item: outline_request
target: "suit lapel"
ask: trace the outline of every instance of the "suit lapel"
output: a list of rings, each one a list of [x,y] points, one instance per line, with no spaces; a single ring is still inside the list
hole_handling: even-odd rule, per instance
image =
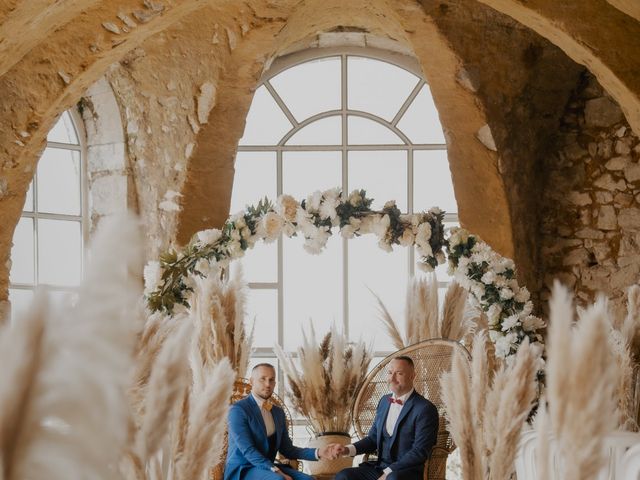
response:
[[[248,402],[252,413],[260,426],[259,428],[260,432],[255,432],[262,438],[262,442],[266,451],[268,451],[268,441],[265,423],[261,413],[260,408],[255,400],[251,394],[250,394],[248,398]]]
[[[406,401],[394,426],[394,430],[391,439],[392,443],[394,442],[400,425],[403,420],[408,414],[413,406],[414,397],[416,396],[415,390]]]

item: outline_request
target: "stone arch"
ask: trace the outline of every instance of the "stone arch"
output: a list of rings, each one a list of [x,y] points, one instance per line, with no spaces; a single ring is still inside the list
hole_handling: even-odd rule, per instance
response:
[[[462,223],[477,233],[502,254],[512,257],[514,252],[508,204],[503,183],[497,168],[498,161],[496,152],[488,149],[476,137],[477,133],[487,122],[480,103],[474,94],[456,82],[460,61],[439,32],[438,28],[418,5],[408,2],[393,11],[385,2],[357,1],[345,6],[343,2],[314,1],[301,4],[289,16],[284,27],[275,39],[260,32],[251,31],[233,53],[217,91],[218,102],[209,115],[208,122],[198,134],[197,145],[189,162],[177,235],[178,243],[185,243],[193,233],[201,229],[220,225],[228,217],[233,175],[233,161],[253,92],[264,68],[274,57],[316,42],[318,33],[345,30],[353,32],[367,32],[381,46],[395,45],[396,49],[415,52],[429,83],[447,135],[451,169]],[[229,118],[229,112],[234,112],[234,118]]]
[[[640,135],[640,58],[637,54],[640,50],[640,24],[635,16],[640,15],[640,10],[635,3],[622,0],[573,2],[551,2],[544,0],[533,0],[525,2],[513,0],[478,0],[497,11],[509,16],[542,36],[560,48],[577,63],[584,65],[595,75],[599,82],[621,107],[628,122],[636,133]],[[621,53],[621,49],[625,50],[628,54]]]

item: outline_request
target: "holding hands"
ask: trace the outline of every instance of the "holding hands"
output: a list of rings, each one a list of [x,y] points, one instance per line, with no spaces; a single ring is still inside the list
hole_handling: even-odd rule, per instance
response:
[[[319,448],[318,453],[319,458],[324,459],[328,459],[333,460],[341,456],[345,456],[349,454],[349,450],[346,446],[336,443],[332,443],[334,444],[329,444],[323,447]]]

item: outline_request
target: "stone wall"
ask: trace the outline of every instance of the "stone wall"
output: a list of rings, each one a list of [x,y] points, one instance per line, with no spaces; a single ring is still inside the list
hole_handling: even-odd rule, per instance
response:
[[[547,157],[544,166],[546,173],[546,183],[541,193],[542,220],[541,227],[541,253],[544,275],[544,285],[541,295],[542,300],[547,300],[555,277],[574,290],[579,304],[593,301],[597,292],[602,292],[612,298],[614,310],[623,306],[626,288],[640,279],[640,139],[632,132],[619,107],[602,89],[593,76],[586,74],[567,107],[560,131],[557,151]]]

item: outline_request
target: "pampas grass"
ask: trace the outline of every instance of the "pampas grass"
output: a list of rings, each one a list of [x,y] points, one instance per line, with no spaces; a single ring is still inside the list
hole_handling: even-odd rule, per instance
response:
[[[455,282],[451,283],[445,296],[442,311],[439,310],[438,283],[434,274],[427,278],[414,277],[410,283],[407,291],[405,313],[405,337],[401,333],[398,324],[392,317],[379,296],[372,292],[377,301],[380,313],[380,319],[395,348],[400,349],[427,339],[436,338],[445,338],[458,341],[464,340],[474,329],[474,315],[467,305],[467,293],[465,289]]]
[[[2,467],[4,480],[35,478],[63,479],[76,478],[112,478],[121,448],[127,440],[128,401],[126,395],[134,341],[134,325],[130,317],[142,292],[141,284],[128,272],[141,269],[141,244],[136,223],[130,218],[105,227],[95,239],[91,263],[79,291],[79,300],[74,308],[56,309],[49,306],[44,299],[38,300],[29,317],[17,322],[26,322],[3,332],[2,356],[13,355],[7,341],[29,349],[22,351],[31,358],[26,362],[19,356],[3,362],[2,395]],[[21,381],[16,384],[9,383],[18,370],[22,370]],[[11,401],[7,386],[11,387],[17,396]]]
[[[246,377],[253,336],[253,327],[248,334],[245,330],[245,318],[247,287],[243,280],[239,266],[229,280],[221,279],[220,273],[215,268],[207,277],[194,279],[195,284],[194,291],[190,299],[191,306],[190,315],[196,330],[197,348],[193,350],[192,366],[199,362],[198,372],[205,376],[211,370],[216,363],[226,357],[239,377]],[[194,380],[202,387],[203,379],[201,375]]]
[[[610,321],[605,302],[602,298],[581,314],[578,324],[573,328],[573,310],[571,297],[565,288],[556,282],[550,304],[547,374],[547,392],[550,430],[557,440],[559,450],[564,460],[563,479],[570,480],[595,478],[604,464],[603,449],[603,438],[616,427],[616,402],[615,389],[618,382],[618,373],[609,341]],[[543,458],[544,452],[539,452],[541,457],[538,462],[548,462],[548,458]],[[544,431],[540,431],[538,435],[549,435]],[[540,408],[545,408],[543,403]]]
[[[441,377],[441,387],[450,430],[455,443],[460,448],[464,479],[477,480],[509,480],[514,472],[514,461],[520,433],[535,400],[536,386],[535,379],[541,352],[533,348],[526,340],[520,347],[512,365],[503,365],[491,380],[485,348],[486,340],[485,334],[479,334],[475,337],[471,367],[459,351],[453,358],[451,371]]]
[[[365,376],[371,359],[371,349],[362,341],[350,344],[344,335],[333,326],[318,345],[315,331],[311,323],[309,337],[303,330],[303,344],[298,350],[298,368],[294,358],[284,352],[280,346],[276,345],[276,354],[288,380],[290,388],[289,396],[295,409],[309,420],[312,429],[317,433],[330,431],[335,432],[348,432],[351,421],[349,410],[357,391]]]

